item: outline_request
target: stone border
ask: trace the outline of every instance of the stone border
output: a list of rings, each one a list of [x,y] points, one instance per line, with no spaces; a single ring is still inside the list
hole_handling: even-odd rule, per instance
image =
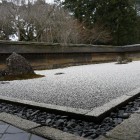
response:
[[[90,119],[88,118],[93,118],[99,120],[106,116],[109,113],[117,107],[118,107],[126,103],[136,97],[140,95],[140,88],[137,89],[132,91],[128,93],[127,94],[110,101],[102,106],[89,110],[82,109],[76,108],[74,108],[63,106],[48,104],[35,102],[33,101],[23,100],[15,98],[6,97],[4,96],[0,96],[0,100],[17,104],[26,105],[35,107],[40,108],[47,110],[56,112],[61,113],[65,113],[69,115],[71,115],[72,114],[74,118],[74,114],[76,116],[80,116],[81,118]]]
[[[100,119],[104,117],[105,115],[109,113],[117,107],[121,106],[122,105],[135,98],[135,97],[140,95],[140,88],[136,89],[128,93],[127,94],[122,96],[110,101],[110,102],[107,103],[102,106],[95,108],[94,109],[89,111],[89,112],[85,114],[87,117],[94,117],[98,119]]]
[[[130,116],[131,117],[125,120],[120,124],[113,129],[108,132],[104,135],[99,136],[96,140],[138,140],[140,137],[140,126],[139,128],[140,124],[140,113],[139,115],[140,110],[137,111],[139,112],[136,112]]]
[[[35,135],[41,136],[47,139],[52,140],[85,140],[87,139],[77,136],[76,136],[72,134],[56,129],[45,126],[41,126],[41,125],[34,122],[29,121],[21,118],[14,115],[9,114],[5,113],[0,113],[0,121],[2,121],[12,125],[26,131],[30,133],[37,134]]]
[[[1,100],[14,103],[19,104],[33,106],[39,108],[43,108],[43,109],[55,111],[68,113],[80,115],[84,115],[90,111],[91,110],[86,110],[82,109],[74,108],[63,106],[48,104],[35,102],[33,101],[23,100],[16,98],[14,98],[3,96],[0,95],[0,100]]]
[[[4,113],[0,113],[0,121],[2,121],[17,127],[27,131],[28,130],[35,128],[35,127],[39,127],[41,125],[34,122],[29,121],[21,118],[14,115],[13,115],[6,113],[2,112]]]

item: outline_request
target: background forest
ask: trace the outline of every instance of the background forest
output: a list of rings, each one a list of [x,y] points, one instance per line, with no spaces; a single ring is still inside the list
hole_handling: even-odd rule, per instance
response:
[[[62,43],[75,43],[79,44],[83,43],[88,44],[105,44],[120,45],[133,44],[140,43],[140,0],[66,0],[62,3],[60,0],[56,0],[55,3],[50,4],[43,0],[2,0],[0,3],[0,40],[7,40],[30,41],[39,42]]]

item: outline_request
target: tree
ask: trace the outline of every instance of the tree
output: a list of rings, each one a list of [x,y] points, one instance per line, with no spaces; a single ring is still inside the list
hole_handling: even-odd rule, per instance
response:
[[[64,7],[65,7],[70,10],[75,17],[81,22],[86,24],[88,26],[92,26],[94,21],[94,17],[95,9],[96,8],[95,5],[95,0],[65,0],[63,3]]]
[[[136,11],[134,7],[135,7],[135,1],[133,0],[105,0],[107,1],[98,0],[98,3],[97,1],[96,5],[95,22],[103,23],[106,27],[107,28],[111,31],[113,38],[113,44],[118,45],[131,44],[135,42],[136,21],[137,20],[136,17],[137,16]]]
[[[110,32],[112,36],[112,40],[113,41],[109,42],[115,45],[119,45],[130,44],[135,43],[135,35],[137,18],[135,6],[135,0],[65,0],[64,5],[64,6],[68,8],[74,13],[75,17],[79,19],[79,21],[84,22],[86,22],[85,26],[87,27],[85,28],[91,29],[96,27],[96,25],[100,25],[104,27],[103,30],[105,30],[110,31]]]
[[[59,43],[77,43],[79,39],[77,24],[77,20],[75,20],[73,16],[72,17],[68,11],[69,10],[64,10],[64,8],[60,5],[61,3],[52,4],[52,5],[46,3],[45,0],[40,0],[34,1],[28,0],[18,0],[20,1],[14,0],[3,0],[1,4],[0,5],[0,12],[1,10],[0,17],[0,30],[1,28],[0,37],[2,39],[7,40],[9,39],[9,35],[17,34],[19,42],[20,41],[36,41],[40,42],[42,41],[46,42]]]
[[[15,32],[13,28],[13,19],[7,8],[6,8],[8,4],[6,1],[3,1],[3,3],[0,3],[0,40],[9,40],[9,37],[14,34],[15,34]]]
[[[75,16],[81,24],[80,33],[81,38],[81,43],[96,44],[107,44],[111,41],[112,37],[111,38],[109,30],[105,28],[104,24],[100,25],[102,24],[95,23],[95,19],[96,5],[96,1],[94,0],[65,0],[63,3],[64,7],[70,10],[71,10],[73,16]]]
[[[81,33],[80,35],[82,39],[82,43],[91,44],[95,44],[99,45],[101,44],[105,45],[109,43],[112,39],[110,32],[107,30],[105,28],[103,24],[94,24],[94,27],[90,29],[84,27],[84,24],[83,27],[85,28],[81,29]]]

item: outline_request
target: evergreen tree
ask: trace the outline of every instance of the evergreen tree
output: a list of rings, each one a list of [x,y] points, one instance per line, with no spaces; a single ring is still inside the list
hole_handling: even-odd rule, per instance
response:
[[[94,26],[94,24],[103,24],[107,30],[110,30],[113,40],[112,39],[112,44],[116,45],[120,45],[129,44],[135,43],[136,39],[136,34],[135,36],[137,17],[137,13],[135,8],[136,0],[65,0],[64,5],[68,8],[74,13],[75,17],[79,19],[79,21],[83,21],[87,23],[86,25],[90,25],[90,28]]]
[[[133,0],[109,0],[101,1],[103,0],[98,0],[98,1],[96,4],[96,10],[95,17],[95,21],[98,22],[105,24],[106,28],[108,28],[111,32],[113,37],[113,41],[112,43],[116,45],[120,45],[129,44],[135,43],[136,39],[135,40],[136,36],[135,36],[137,16],[135,6],[135,1]]]
[[[64,6],[70,10],[73,14],[79,21],[87,24],[87,26],[92,25],[94,20],[95,7],[95,3],[94,0],[65,0],[63,3]]]

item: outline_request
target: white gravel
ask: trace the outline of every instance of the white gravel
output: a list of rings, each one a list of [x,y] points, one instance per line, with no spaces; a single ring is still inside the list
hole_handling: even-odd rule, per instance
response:
[[[20,80],[22,81],[17,80],[3,83],[4,82],[0,82],[0,95],[17,98],[28,100],[32,100],[38,102],[43,102],[49,104],[53,104],[72,107],[76,108],[89,109],[100,106],[115,98],[125,94],[135,89],[140,87],[140,61],[134,61],[134,62],[127,64],[120,65],[113,63],[96,64],[92,65],[77,66],[60,69],[37,71],[35,72],[39,74],[45,75],[45,77],[36,79],[26,80]],[[60,72],[65,73],[60,75],[54,75]]]

